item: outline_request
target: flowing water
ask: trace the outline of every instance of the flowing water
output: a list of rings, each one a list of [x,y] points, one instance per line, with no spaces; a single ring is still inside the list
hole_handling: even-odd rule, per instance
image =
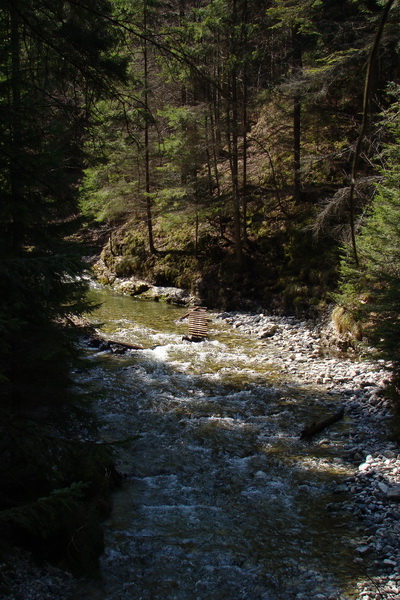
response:
[[[107,441],[126,440],[118,452],[118,468],[127,476],[122,488],[114,496],[114,509],[106,525],[106,549],[101,561],[102,579],[82,586],[80,600],[292,600],[299,591],[310,599],[333,588],[350,598],[361,568],[354,558],[350,540],[357,535],[348,517],[331,515],[325,505],[336,500],[330,487],[349,473],[341,452],[346,436],[346,423],[335,426],[335,443],[327,447],[299,441],[299,430],[326,409],[326,402],[335,407],[335,398],[281,379],[266,346],[230,327],[210,313],[209,340],[197,344],[182,340],[188,324],[179,320],[187,309],[150,301],[141,301],[96,289],[92,296],[103,303],[91,319],[103,323],[102,332],[105,337],[142,345],[146,348],[119,356],[108,352],[92,353],[93,369],[85,385],[95,397],[102,438]]]

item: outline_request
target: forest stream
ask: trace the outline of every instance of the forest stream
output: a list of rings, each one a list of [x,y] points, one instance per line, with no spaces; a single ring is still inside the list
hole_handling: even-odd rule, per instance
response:
[[[118,451],[117,468],[126,476],[122,488],[114,494],[112,514],[105,524],[106,548],[101,560],[101,580],[82,583],[79,600],[273,600],[354,598],[356,581],[365,576],[365,561],[355,560],[354,547],[360,534],[352,515],[326,510],[339,499],[335,489],[352,471],[342,452],[348,429],[347,418],[333,426],[329,444],[300,441],[299,434],[303,426],[317,419],[328,407],[334,412],[339,402],[334,393],[322,392],[322,385],[301,385],[274,364],[273,348],[234,328],[216,313],[209,313],[209,338],[200,344],[182,340],[188,323],[180,319],[188,309],[159,302],[141,301],[98,288],[92,291],[93,298],[103,304],[90,318],[101,325],[102,336],[145,347],[119,356],[108,351],[88,351],[94,370],[80,378],[80,386],[95,399],[95,408],[100,420],[100,437],[106,441],[126,441]]]

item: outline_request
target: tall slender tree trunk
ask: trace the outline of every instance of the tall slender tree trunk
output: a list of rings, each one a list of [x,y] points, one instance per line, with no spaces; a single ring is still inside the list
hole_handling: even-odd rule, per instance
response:
[[[10,37],[11,59],[11,121],[10,125],[11,141],[11,151],[9,175],[10,179],[10,187],[12,200],[11,213],[12,222],[11,233],[11,245],[14,250],[18,250],[22,242],[19,222],[20,216],[22,193],[22,182],[21,165],[23,160],[22,155],[22,135],[21,112],[21,53],[20,22],[17,10],[17,1],[10,3],[9,13],[10,17]]]
[[[230,103],[231,112],[228,108],[228,137],[230,160],[230,165],[232,188],[233,209],[234,231],[236,254],[239,263],[242,262],[242,237],[241,214],[239,182],[239,161],[238,138],[238,111],[237,88],[237,75],[234,68],[231,77],[231,83],[230,87],[231,95]]]
[[[215,116],[213,113],[213,108],[215,111],[215,105],[212,106],[210,113],[210,133],[211,137],[212,159],[212,163],[215,182],[217,193],[217,197],[219,198],[221,194],[220,184],[220,180],[218,168],[218,156],[220,145],[220,141],[218,133],[219,129],[219,122],[215,119],[219,119],[219,115]]]
[[[299,97],[294,98],[293,113],[293,158],[294,180],[294,198],[296,203],[300,203],[301,199],[302,182],[301,179],[301,102]]]
[[[242,111],[243,125],[243,145],[242,160],[243,164],[242,171],[242,201],[243,223],[243,240],[247,241],[247,140],[248,118],[247,108],[248,92],[247,59],[245,58],[243,77],[243,107]],[[247,27],[247,21],[248,17],[247,10],[248,9],[247,0],[243,1],[242,17],[241,21],[242,25],[241,41],[244,54],[247,58],[247,46],[248,42]]]
[[[205,115],[204,123],[205,141],[206,148],[205,152],[206,156],[207,173],[208,189],[209,197],[211,200],[213,193],[213,186],[212,165],[212,161],[210,151],[209,127],[208,122],[209,120],[207,115]]]
[[[197,212],[196,211],[195,224],[195,256],[198,257],[198,251],[199,233],[199,216]]]
[[[209,106],[210,126],[210,135],[212,154],[212,161],[215,183],[217,190],[217,195],[219,198],[221,193],[220,186],[218,164],[218,158],[221,146],[221,99],[219,90],[215,88],[210,91],[212,95]],[[215,76],[219,82],[220,80],[220,71],[219,56],[216,56],[215,63]]]
[[[301,179],[301,99],[300,94],[295,94],[293,101],[293,169],[294,177],[293,181],[294,185],[294,197],[296,204],[301,201],[302,182]],[[293,71],[296,76],[302,69],[302,51],[299,37],[298,26],[294,26],[292,29],[293,67]]]
[[[243,238],[246,242],[247,238],[247,107],[246,105],[247,101],[247,97],[246,82],[244,79],[244,87],[245,85],[244,94],[243,117],[243,153],[242,158],[243,164],[242,187],[242,193],[243,227]]]
[[[148,64],[148,52],[147,37],[145,37],[143,45],[144,73],[144,97],[145,119],[144,137],[145,151],[145,182],[146,204],[147,224],[149,248],[153,255],[156,251],[154,244],[153,225],[152,203],[151,196],[150,162],[149,135],[149,87]],[[147,0],[144,0],[144,31],[147,32]]]
[[[236,58],[237,28],[238,23],[237,0],[233,0],[232,5],[232,16],[233,30],[230,41],[231,43],[230,53],[233,62],[229,76],[229,80],[228,93],[229,97],[228,108],[228,132],[230,156],[230,164],[232,187],[234,233],[237,262],[241,264],[243,259],[242,238],[241,213],[239,182],[239,160],[238,137],[239,104],[238,99],[238,68]]]
[[[186,0],[179,0],[179,26],[181,27],[183,26],[183,22],[186,12]],[[181,86],[181,102],[182,106],[183,106],[187,104],[187,95],[188,97],[186,84],[183,82]]]

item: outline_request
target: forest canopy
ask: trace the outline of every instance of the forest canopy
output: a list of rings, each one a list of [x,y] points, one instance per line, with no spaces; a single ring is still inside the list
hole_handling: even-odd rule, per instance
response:
[[[341,246],[349,241],[358,267],[356,238],[375,195],[390,134],[379,116],[397,102],[387,90],[398,78],[398,3],[360,0],[280,0],[265,2],[233,0],[159,2],[155,0],[20,1],[1,3],[1,175],[2,279],[1,327],[4,333],[0,348],[3,378],[10,382],[19,347],[31,354],[32,374],[39,373],[34,356],[57,356],[51,337],[63,319],[86,310],[80,249],[73,230],[98,227],[108,238],[102,256],[105,266],[117,275],[145,277],[156,283],[192,288],[214,306],[238,305],[244,300],[299,314],[325,307],[338,283]],[[35,351],[39,329],[43,353]]]
[[[89,223],[101,223],[111,239],[103,255],[107,266],[121,276],[135,275],[151,279],[156,283],[196,288],[209,304],[238,303],[243,295],[299,313],[324,304],[337,283],[340,245],[354,236],[365,209],[374,195],[374,179],[378,176],[375,157],[380,155],[384,134],[377,115],[392,102],[385,89],[396,80],[398,69],[398,3],[353,1],[251,2],[247,0],[183,1],[166,4],[146,0],[139,2],[113,2],[114,20],[123,33],[120,50],[128,61],[128,83],[121,86],[119,95],[96,103],[97,119],[85,146],[88,157],[82,182],[80,206]],[[221,289],[209,288],[217,276]]]
[[[398,79],[399,2],[367,0],[272,0],[266,3],[246,0],[173,0],[167,3],[154,0],[20,1],[1,4],[1,156],[2,297],[0,318],[3,331],[0,353],[4,377],[10,381],[13,360],[21,346],[32,355],[32,373],[37,372],[35,363],[37,330],[44,345],[50,335],[46,355],[56,357],[51,333],[65,317],[86,311],[79,243],[73,231],[99,230],[104,266],[113,274],[146,278],[157,284],[185,287],[199,294],[209,306],[238,306],[245,301],[299,314],[325,308],[338,284],[342,244],[350,242],[356,265],[358,261],[356,238],[374,196],[384,163],[385,146],[391,135],[379,116],[397,102],[388,90]]]

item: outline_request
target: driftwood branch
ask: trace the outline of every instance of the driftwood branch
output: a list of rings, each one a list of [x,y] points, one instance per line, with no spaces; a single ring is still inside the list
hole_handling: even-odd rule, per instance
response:
[[[334,423],[342,419],[344,415],[344,406],[340,410],[335,413],[330,417],[322,421],[313,423],[309,426],[303,429],[300,435],[300,439],[309,439],[329,426]]]
[[[97,335],[91,335],[89,338],[89,345],[93,347],[98,348],[101,350],[116,350],[122,352],[129,350],[142,350],[145,348],[140,345],[128,343],[110,339],[107,339]]]
[[[125,349],[143,350],[144,348],[143,346],[135,344],[132,344],[124,342],[113,340],[110,339],[105,342],[109,345],[107,346],[113,347],[113,346],[118,348]]]

